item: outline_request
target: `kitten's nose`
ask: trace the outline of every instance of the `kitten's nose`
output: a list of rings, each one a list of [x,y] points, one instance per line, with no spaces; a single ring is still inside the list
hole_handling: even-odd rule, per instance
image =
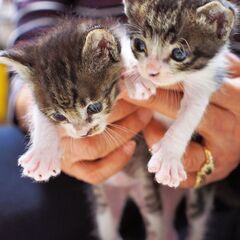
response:
[[[158,61],[153,59],[149,60],[149,61],[147,65],[147,74],[151,77],[156,77],[160,75],[160,68],[161,68]]]
[[[156,77],[161,73],[159,72],[150,72],[148,73],[150,77]]]

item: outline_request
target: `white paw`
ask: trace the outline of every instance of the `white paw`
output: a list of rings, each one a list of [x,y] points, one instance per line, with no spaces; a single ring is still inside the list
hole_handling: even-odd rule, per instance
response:
[[[23,167],[23,175],[32,178],[36,181],[48,181],[50,177],[57,176],[60,172],[61,171],[60,166],[60,158],[59,154],[53,151],[49,152],[47,153],[49,154],[41,154],[41,151],[33,150],[34,149],[29,149],[25,154],[20,157],[18,161],[19,165]]]
[[[175,187],[175,188],[179,186],[181,182],[187,179],[187,176],[182,163],[181,160],[181,155],[176,151],[174,151],[174,147],[170,145],[170,146],[163,143],[161,143],[156,145],[152,148],[153,154],[153,155],[148,164],[148,171],[152,173],[155,173],[155,177],[157,182],[170,187]]]
[[[135,86],[135,91],[132,97],[133,98],[137,100],[147,100],[153,95],[152,93],[152,89],[149,89],[144,86],[141,82],[137,82]]]

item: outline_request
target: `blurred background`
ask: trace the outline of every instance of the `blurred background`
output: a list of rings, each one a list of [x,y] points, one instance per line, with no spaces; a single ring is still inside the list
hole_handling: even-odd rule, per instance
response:
[[[2,50],[6,48],[12,32],[15,27],[15,16],[16,16],[13,2],[10,0],[0,0],[0,50]],[[7,78],[8,76],[6,71],[6,67],[0,64],[0,124],[6,123],[7,109],[8,84]]]

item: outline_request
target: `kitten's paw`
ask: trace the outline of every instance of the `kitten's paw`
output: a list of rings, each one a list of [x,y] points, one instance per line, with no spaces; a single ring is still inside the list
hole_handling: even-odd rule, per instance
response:
[[[25,154],[20,157],[19,162],[18,160],[19,165],[23,167],[23,175],[26,176],[33,178],[36,181],[48,181],[50,177],[55,176],[56,176],[60,173],[61,169],[60,168],[60,164],[59,155],[57,154],[53,154],[52,152],[48,154],[41,154],[37,151],[32,150],[34,149],[29,149]]]
[[[177,188],[180,184],[183,181],[187,179],[186,173],[181,162],[176,162],[175,160],[165,159],[162,164],[161,167],[160,171],[159,171],[155,174],[155,178],[158,183],[171,187]]]
[[[137,100],[147,100],[152,96],[151,91],[144,86],[141,82],[137,82],[135,85],[135,89],[134,93],[130,97]]]
[[[149,172],[154,173],[156,173],[155,176],[157,182],[170,187],[178,187],[181,182],[185,180],[186,180],[187,176],[182,163],[178,154],[174,153],[173,149],[169,149],[169,147],[165,147],[164,144],[158,144],[160,145],[154,147],[153,151],[153,155],[148,164],[148,168]]]
[[[161,166],[162,158],[161,145],[162,147],[162,141],[161,141],[158,143],[153,145],[151,149],[151,154],[153,155],[149,162],[148,163],[148,171],[151,173],[155,173],[159,171]]]

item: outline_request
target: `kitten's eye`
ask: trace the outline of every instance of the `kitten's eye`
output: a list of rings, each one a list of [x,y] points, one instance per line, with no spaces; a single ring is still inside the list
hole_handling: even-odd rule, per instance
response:
[[[135,38],[134,41],[134,48],[139,52],[146,52],[146,46],[143,40],[139,39],[140,38]]]
[[[51,115],[53,116],[50,117],[54,118],[52,119],[58,122],[62,122],[67,121],[67,118],[63,115],[57,112]]]
[[[98,103],[91,104],[88,106],[87,111],[88,114],[93,114],[100,113],[102,111],[103,107],[101,102],[96,102]]]
[[[187,57],[187,52],[184,50],[180,48],[176,48],[174,49],[173,50],[171,56],[172,59],[178,62],[180,62],[184,61]]]

